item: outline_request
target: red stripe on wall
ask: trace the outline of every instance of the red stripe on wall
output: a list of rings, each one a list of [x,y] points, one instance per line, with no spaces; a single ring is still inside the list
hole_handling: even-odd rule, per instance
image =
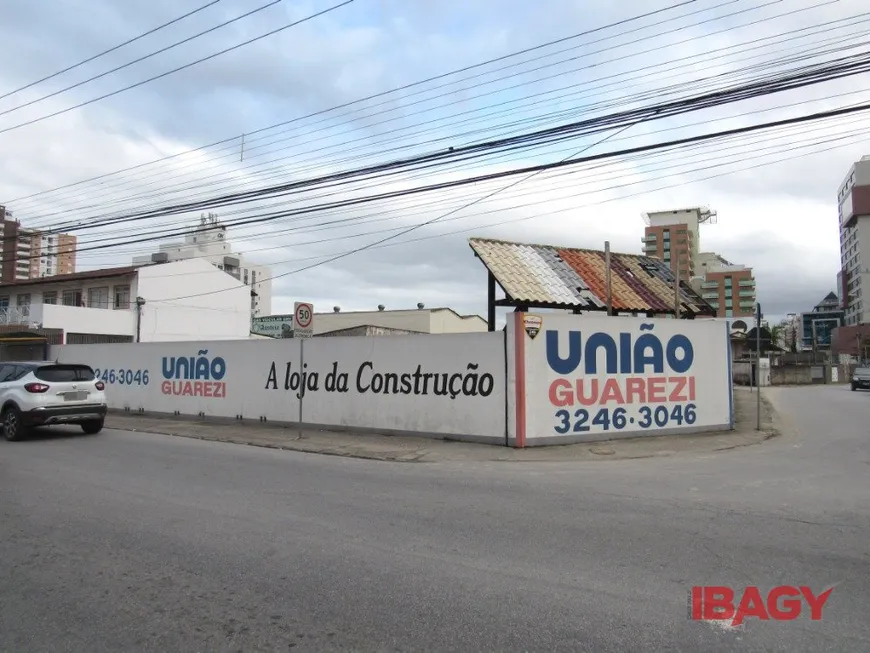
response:
[[[525,331],[522,311],[513,313],[515,326],[514,330],[515,364],[516,412],[515,447],[524,449],[526,442],[526,400],[525,355]]]

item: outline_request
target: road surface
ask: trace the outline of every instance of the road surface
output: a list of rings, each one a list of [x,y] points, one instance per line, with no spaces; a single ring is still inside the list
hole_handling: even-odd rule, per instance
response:
[[[0,443],[0,651],[38,651],[410,651],[845,651],[870,650],[870,554],[870,395],[838,387],[770,389],[768,394],[787,420],[784,435],[759,445],[720,453],[640,460],[557,463],[465,463],[405,464],[329,457],[141,433],[107,431],[97,436],[49,437],[21,443]],[[835,586],[820,621],[751,621],[736,630],[686,618],[688,588],[706,584],[737,586],[808,585],[817,591]]]

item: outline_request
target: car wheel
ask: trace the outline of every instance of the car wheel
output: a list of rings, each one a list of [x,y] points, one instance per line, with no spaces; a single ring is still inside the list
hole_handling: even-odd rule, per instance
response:
[[[854,391],[858,390],[857,389],[857,386],[854,384],[851,385],[851,390]]]
[[[81,423],[81,427],[85,434],[89,434],[90,435],[99,433],[103,428],[104,424],[104,420],[94,420]]]
[[[22,423],[20,410],[14,406],[9,406],[2,412],[2,425],[4,437],[9,441],[18,441],[27,436],[27,430]]]

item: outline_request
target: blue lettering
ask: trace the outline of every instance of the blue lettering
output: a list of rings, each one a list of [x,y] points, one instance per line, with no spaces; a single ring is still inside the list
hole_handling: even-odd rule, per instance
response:
[[[577,331],[568,331],[569,346],[568,357],[564,359],[559,355],[559,332],[555,330],[546,330],[546,346],[547,360],[551,369],[557,373],[562,375],[566,375],[571,373],[579,366],[581,357],[581,332]]]
[[[694,352],[691,340],[684,334],[675,334],[665,344],[657,335],[650,333],[656,325],[649,323],[642,323],[638,330],[647,332],[637,337],[629,332],[619,332],[618,337],[602,332],[591,333],[584,343],[581,331],[567,331],[568,351],[564,357],[559,344],[560,331],[547,329],[545,336],[547,363],[556,374],[568,375],[576,371],[585,357],[584,373],[588,375],[599,374],[598,357],[600,350],[604,351],[605,357],[603,374],[643,374],[647,373],[664,374],[666,361],[670,369],[679,374],[685,373],[693,366]]]
[[[193,358],[188,358],[178,357],[175,362],[175,378],[191,379],[190,378],[191,369]],[[184,371],[182,374],[182,368]]]
[[[226,363],[222,357],[217,357],[212,360],[210,371],[211,370],[211,378],[215,380],[220,380],[224,377],[226,370]]]
[[[585,370],[586,374],[595,374],[597,370],[597,359],[598,349],[603,347],[606,355],[606,374],[617,374],[617,347],[612,337],[607,334],[599,332],[594,334],[587,339],[584,355],[585,355]]]
[[[226,361],[221,357],[216,357],[210,361],[207,356],[209,350],[199,350],[197,357],[162,357],[162,372],[165,379],[204,380],[222,380],[226,373]]]
[[[694,355],[692,343],[685,335],[678,334],[672,337],[667,344],[666,353],[668,364],[674,371],[681,374],[686,372],[692,367]],[[682,351],[682,357],[678,358],[677,353],[678,349]]]
[[[634,346],[634,373],[645,373],[647,365],[652,365],[654,373],[659,374],[663,373],[663,352],[661,343],[658,337],[652,334],[644,334],[637,339]]]
[[[210,378],[210,367],[208,359],[205,357],[209,351],[206,350],[199,350],[194,370],[194,378],[198,380],[202,379],[207,380]]]

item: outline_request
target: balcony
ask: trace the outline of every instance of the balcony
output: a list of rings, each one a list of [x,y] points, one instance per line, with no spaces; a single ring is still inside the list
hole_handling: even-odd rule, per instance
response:
[[[713,299],[718,299],[719,297],[719,293],[717,292],[706,292],[702,294],[702,298],[706,300]]]
[[[37,328],[60,329],[67,333],[134,336],[136,322],[134,310],[117,310],[48,304],[31,304],[22,306],[10,306],[0,308],[0,325],[20,325],[24,330]]]
[[[749,298],[754,300],[755,298],[755,291],[753,290],[740,290],[739,293],[739,297],[742,298]]]
[[[706,281],[701,284],[701,288],[706,290],[717,289],[719,288],[719,283],[714,281]]]
[[[755,280],[754,279],[750,279],[748,280],[744,279],[739,281],[739,286],[742,287],[749,287],[754,288],[756,284]]]

